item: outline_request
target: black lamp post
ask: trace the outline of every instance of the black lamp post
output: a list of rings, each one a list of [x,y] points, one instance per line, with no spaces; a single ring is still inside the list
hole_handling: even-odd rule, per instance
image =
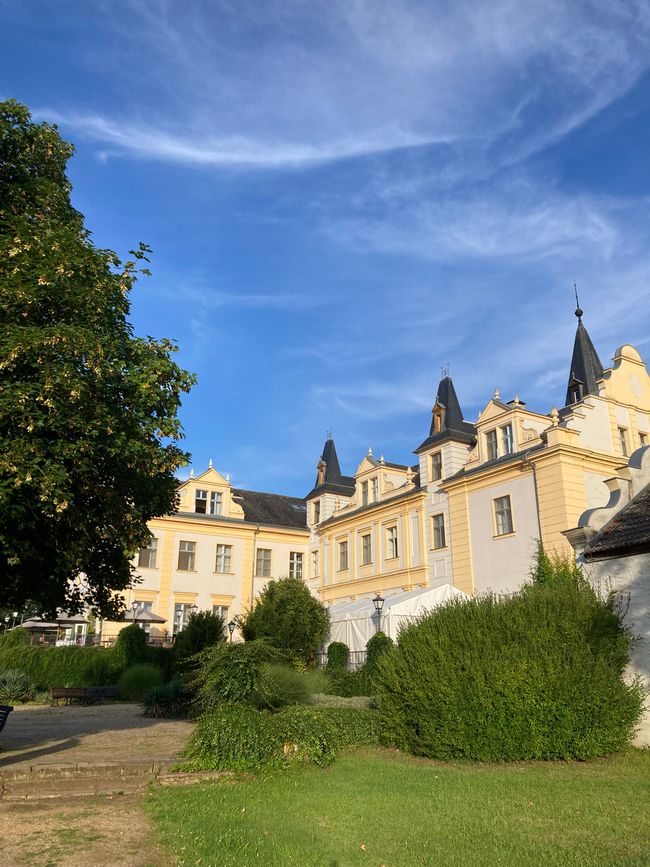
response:
[[[139,603],[138,601],[134,600],[131,605],[132,611],[132,625],[135,624],[135,620]]]
[[[233,640],[233,634],[236,627],[236,625],[235,621],[230,621],[227,625],[229,631],[230,641],[231,643]]]
[[[374,605],[377,616],[377,627],[376,632],[380,631],[381,623],[381,614],[384,603],[384,598],[378,593],[372,600]]]

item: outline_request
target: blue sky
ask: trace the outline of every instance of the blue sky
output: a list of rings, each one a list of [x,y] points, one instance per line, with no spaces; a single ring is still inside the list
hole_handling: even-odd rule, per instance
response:
[[[344,470],[352,473],[369,446],[389,460],[406,461],[427,433],[441,366],[448,363],[467,419],[474,420],[497,386],[506,400],[517,394],[533,409],[545,412],[563,401],[575,327],[572,284],[577,282],[588,328],[606,366],[616,346],[627,341],[650,354],[650,4],[638,2],[564,2],[365,0],[0,0],[0,96],[24,101],[39,119],[55,121],[77,150],[70,167],[75,200],[98,244],[124,254],[141,239],[153,246],[152,277],[136,285],[132,316],[138,332],[176,339],[181,363],[200,377],[181,410],[187,443],[198,470],[210,459],[239,486],[302,495],[310,488],[327,429],[332,428]]]

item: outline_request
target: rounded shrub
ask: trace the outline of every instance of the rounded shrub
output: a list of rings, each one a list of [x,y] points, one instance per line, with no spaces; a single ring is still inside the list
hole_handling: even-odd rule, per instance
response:
[[[378,662],[382,655],[391,650],[394,646],[393,640],[382,631],[378,631],[369,639],[366,645],[366,666],[370,672],[374,672]]]
[[[121,698],[128,701],[142,701],[151,689],[162,684],[162,672],[158,667],[147,663],[142,663],[129,667],[121,676],[118,683],[119,694]]]
[[[327,665],[326,667],[328,671],[335,670],[346,670],[348,665],[350,651],[348,646],[343,642],[332,642],[329,646],[327,652]]]
[[[116,656],[120,658],[125,669],[140,663],[146,662],[148,654],[147,641],[146,633],[135,623],[121,629],[118,634],[115,646],[115,650]]]
[[[286,665],[266,664],[260,667],[260,672],[255,688],[249,696],[250,703],[261,709],[275,710],[288,705],[304,703],[308,696],[308,684],[304,673],[296,670]]]
[[[611,606],[599,599],[579,574],[561,581],[532,584],[509,598],[485,597],[449,604],[401,631],[396,649],[381,656],[375,685],[385,742],[418,755],[446,759],[504,760],[589,758],[610,753],[627,744],[642,710],[642,695],[638,684],[627,685],[621,676],[629,654],[631,638]]]

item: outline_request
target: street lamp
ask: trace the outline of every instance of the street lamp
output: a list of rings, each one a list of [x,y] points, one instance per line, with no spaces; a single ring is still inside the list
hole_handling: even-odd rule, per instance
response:
[[[7,631],[9,627],[8,626],[10,618],[9,614],[4,617],[5,625],[5,631]]]
[[[192,615],[196,614],[198,610],[198,606],[197,605],[193,603],[190,607],[190,611],[191,615]]]
[[[373,603],[377,616],[377,625],[376,632],[380,631],[381,621],[381,614],[385,599],[378,593],[373,599]]]
[[[227,625],[229,631],[230,637],[230,642],[234,641],[233,640],[233,634],[236,627],[236,625],[235,621],[230,621]]]
[[[135,621],[137,610],[139,606],[139,602],[135,600],[134,600],[131,605],[132,611],[132,624],[135,624]]]

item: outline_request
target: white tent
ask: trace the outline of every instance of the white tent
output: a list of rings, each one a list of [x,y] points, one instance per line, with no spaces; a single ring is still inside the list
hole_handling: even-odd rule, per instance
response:
[[[446,584],[432,589],[419,589],[401,592],[385,597],[381,617],[381,630],[396,641],[400,628],[423,614],[449,602],[454,599],[468,599],[467,595],[451,584]],[[352,652],[364,651],[368,640],[377,630],[377,617],[372,598],[366,598],[351,602],[330,606],[330,635],[328,644],[335,641],[345,643]]]

